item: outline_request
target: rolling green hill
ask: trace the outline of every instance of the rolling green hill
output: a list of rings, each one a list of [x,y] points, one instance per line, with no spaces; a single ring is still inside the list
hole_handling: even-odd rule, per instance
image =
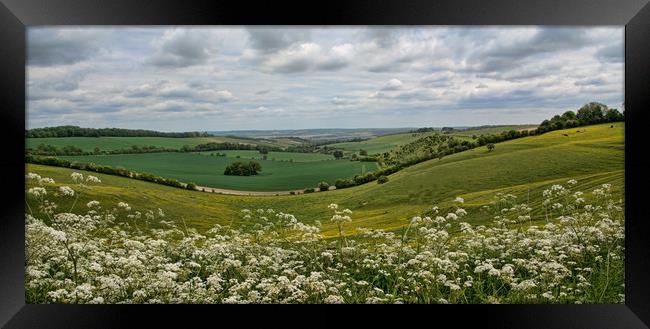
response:
[[[398,146],[403,145],[415,140],[415,139],[423,137],[429,134],[433,134],[433,132],[426,133],[406,133],[382,136],[359,142],[348,142],[331,144],[327,147],[340,148],[349,151],[355,152],[361,149],[368,151],[369,155],[387,152]]]
[[[359,142],[350,142],[330,144],[329,147],[338,148],[353,152],[357,152],[361,149],[368,151],[369,155],[387,152],[398,146],[404,145],[431,134],[440,133],[440,131],[434,132],[412,133],[405,133],[386,135]],[[510,125],[508,126],[501,126],[481,128],[463,130],[451,132],[450,135],[456,136],[462,139],[471,140],[473,135],[478,136],[482,134],[497,134],[503,131],[527,129],[537,127],[533,125]]]
[[[609,124],[589,126],[556,131],[496,144],[496,148],[490,152],[483,147],[420,163],[389,176],[389,182],[380,185],[375,182],[343,190],[300,195],[263,197],[231,196],[188,191],[115,176],[98,175],[104,183],[83,192],[78,203],[82,205],[95,198],[107,206],[124,200],[135,208],[148,209],[163,208],[175,218],[201,230],[207,229],[218,223],[223,224],[241,221],[238,210],[245,209],[269,208],[293,214],[305,222],[321,221],[326,236],[336,236],[336,228],[329,221],[332,212],[326,206],[333,202],[354,211],[350,228],[357,226],[398,230],[407,225],[409,218],[436,204],[443,208],[448,207],[456,196],[464,197],[466,209],[478,223],[487,221],[490,215],[483,213],[482,206],[488,204],[497,192],[512,193],[518,196],[520,201],[538,204],[542,202],[542,191],[554,184],[562,184],[571,179],[579,180],[574,189],[588,191],[603,183],[611,183],[614,193],[622,198],[624,189],[624,123],[616,123],[612,129]],[[70,169],[27,164],[27,171],[54,178],[58,184],[71,184]],[[542,214],[534,214],[534,220],[543,220]],[[61,206],[66,207],[71,201],[62,199]]]

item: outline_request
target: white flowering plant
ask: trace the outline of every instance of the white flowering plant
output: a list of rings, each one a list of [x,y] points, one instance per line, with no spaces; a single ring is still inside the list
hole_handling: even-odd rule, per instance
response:
[[[624,303],[624,221],[622,204],[612,200],[611,186],[606,184],[577,195],[570,188],[552,186],[544,197],[563,206],[554,212],[536,209],[508,195],[497,195],[493,219],[487,225],[472,225],[472,215],[460,207],[466,203],[457,199],[452,209],[442,213],[438,207],[430,208],[427,215],[412,216],[403,234],[375,229],[357,228],[358,235],[346,234],[344,228],[354,222],[351,211],[330,203],[331,222],[339,228],[339,239],[323,237],[319,225],[305,224],[293,215],[269,209],[243,210],[238,224],[217,225],[202,233],[167,219],[162,209],[135,209],[125,202],[91,201],[77,209],[57,210],[55,193],[78,197],[81,183],[89,180],[75,174],[76,187],[56,188],[36,174],[27,174],[38,186],[27,189],[27,198],[42,211],[26,208],[25,295],[27,303]],[[525,216],[537,210],[548,220],[533,221]]]

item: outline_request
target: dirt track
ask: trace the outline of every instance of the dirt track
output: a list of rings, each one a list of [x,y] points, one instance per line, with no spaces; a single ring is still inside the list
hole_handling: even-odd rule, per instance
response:
[[[206,193],[214,193],[234,195],[264,196],[289,195],[293,192],[296,194],[300,194],[304,192],[304,189],[299,190],[287,191],[271,191],[267,192],[257,191],[245,191],[224,189],[207,187],[197,186],[197,190],[201,191],[204,189]]]

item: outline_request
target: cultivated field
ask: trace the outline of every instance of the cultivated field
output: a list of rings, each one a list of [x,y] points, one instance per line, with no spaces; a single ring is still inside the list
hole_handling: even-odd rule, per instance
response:
[[[267,160],[278,161],[308,162],[331,160],[336,160],[332,155],[330,155],[319,153],[307,153],[285,152],[269,152],[267,155]],[[209,156],[214,154],[216,156],[217,153],[224,154],[230,158],[234,158],[238,157],[242,159],[246,159],[259,160],[263,159],[263,155],[258,152],[260,151],[252,150],[222,150],[218,151],[211,151],[199,152],[200,154]]]
[[[138,172],[146,172],[164,177],[177,179],[183,182],[192,182],[198,185],[203,186],[246,191],[284,191],[315,187],[319,182],[324,180],[332,183],[337,179],[350,177],[377,169],[376,163],[368,162],[354,162],[346,160],[336,160],[330,156],[331,160],[315,161],[291,161],[255,160],[261,164],[262,170],[259,175],[251,176],[227,176],[223,174],[225,168],[228,164],[242,160],[232,157],[225,157],[211,156],[194,153],[150,153],[140,154],[77,156],[62,156],[61,158],[73,161],[88,162],[116,167],[121,167]],[[309,159],[316,155],[311,153],[300,156],[295,155],[297,158]]]
[[[101,150],[129,149],[135,145],[139,147],[146,146],[152,146],[179,149],[185,145],[194,146],[211,142],[222,143],[235,143],[255,145],[284,147],[294,145],[299,145],[300,143],[294,140],[284,138],[276,140],[266,139],[255,139],[231,137],[219,136],[213,137],[201,137],[181,138],[159,137],[71,137],[49,138],[26,138],[26,148],[36,148],[39,144],[52,145],[61,148],[65,146],[74,146],[80,148],[85,151],[93,151],[96,146]]]

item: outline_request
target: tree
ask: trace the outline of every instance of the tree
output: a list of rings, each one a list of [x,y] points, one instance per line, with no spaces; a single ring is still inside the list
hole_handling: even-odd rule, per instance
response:
[[[251,161],[249,163],[249,168],[252,175],[257,175],[259,171],[263,170],[259,162]]]
[[[388,177],[383,175],[379,177],[378,178],[377,180],[378,184],[383,184],[387,182],[388,182]]]
[[[609,109],[606,111],[605,118],[607,122],[612,122],[623,121],[624,119],[623,114],[622,114],[616,109]]]
[[[259,149],[259,153],[265,155],[269,153],[268,149],[266,148],[262,147]]]
[[[590,103],[583,105],[578,111],[576,116],[579,121],[581,125],[585,125],[598,123],[603,122],[605,118],[605,114],[607,110],[607,106],[604,104],[596,102],[590,102]]]
[[[247,163],[239,162],[234,162],[225,167],[224,175],[245,176],[257,175],[262,169],[261,165],[255,161],[251,161]]]
[[[566,111],[561,117],[564,121],[572,120],[576,120],[577,118],[575,112],[568,110],[570,111]]]
[[[318,185],[319,190],[322,191],[327,191],[329,189],[330,185],[329,183],[325,181],[321,181]]]
[[[494,143],[488,143],[487,146],[488,151],[493,151],[491,150],[495,149],[495,147]]]
[[[343,157],[343,152],[340,150],[335,150],[333,153],[333,154],[336,159],[339,159]]]
[[[365,150],[361,149],[359,152],[360,155],[367,156],[368,154],[369,153]]]

